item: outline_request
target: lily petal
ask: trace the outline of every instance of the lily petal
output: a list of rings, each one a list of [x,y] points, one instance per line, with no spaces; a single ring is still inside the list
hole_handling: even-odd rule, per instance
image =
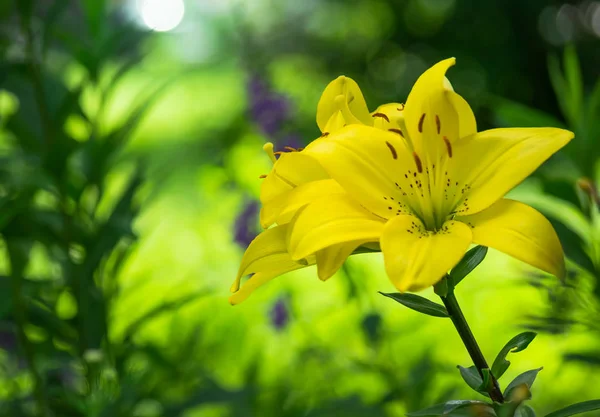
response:
[[[461,215],[476,213],[488,207],[521,182],[553,154],[569,142],[574,136],[572,132],[556,128],[504,128],[484,131],[460,140],[453,144],[454,156],[461,163],[447,164],[451,179],[449,181],[458,183],[454,197],[456,208],[455,212]]]
[[[334,245],[316,252],[316,260],[318,272],[318,276],[320,280],[325,281],[335,274],[342,266],[346,260],[354,251],[357,248],[367,242],[360,240],[362,241],[356,241]]]
[[[295,218],[289,223],[288,250],[293,259],[303,259],[323,249],[333,245],[359,241],[378,241],[384,226],[384,221],[363,208],[347,195],[336,195],[316,200],[299,211]]]
[[[280,201],[284,201],[276,218],[276,224],[284,224],[290,222],[297,211],[306,205],[317,199],[338,195],[346,194],[346,192],[334,179],[327,179],[309,182],[300,185],[278,199]],[[265,206],[264,209],[270,209],[270,207]]]
[[[519,202],[503,198],[485,210],[470,216],[459,217],[455,218],[472,226],[473,241],[478,244],[491,247],[562,279],[565,274],[565,267],[563,251],[557,235],[550,222],[540,213],[531,207]]]
[[[357,83],[349,77],[341,76],[328,84],[323,93],[317,107],[317,124],[322,132],[333,133],[333,130],[325,130],[343,127],[343,123],[338,123],[327,125],[332,117],[337,118],[342,117],[346,124],[361,124],[372,125],[373,121],[370,115],[363,95]]]
[[[440,156],[446,152],[446,141],[451,142],[476,132],[476,121],[470,106],[463,98],[454,92],[450,84],[445,77],[446,71],[455,64],[455,58],[449,58],[434,65],[420,76],[414,85],[407,99],[404,114],[406,126],[415,151],[432,163],[436,163]]]
[[[310,144],[304,151],[315,158],[334,180],[338,182],[357,202],[380,217],[387,218],[397,214],[408,213],[408,198],[411,191],[409,178],[417,169],[415,160],[408,150],[402,137],[398,133],[387,132],[368,126],[353,125],[344,128],[324,140],[319,140]]]
[[[420,220],[412,216],[405,215],[393,218],[386,224],[381,237],[381,246],[384,256],[385,265],[388,276],[397,289],[402,292],[409,290],[416,291],[426,288],[435,284],[453,267],[460,261],[471,242],[472,237],[470,228],[465,224],[455,221],[447,221],[439,232],[426,231]]]
[[[243,256],[239,270],[235,281],[231,288],[231,292],[235,293],[230,299],[231,304],[236,304],[246,299],[254,289],[267,282],[285,273],[317,263],[314,256],[302,261],[296,261],[292,260],[287,250],[286,239],[288,232],[287,224],[266,230],[259,234],[250,244]],[[249,279],[240,287],[242,277],[252,273],[256,273]]]
[[[289,192],[299,185],[315,181],[329,178],[328,174],[316,160],[304,152],[282,153],[275,163],[271,171],[263,181],[261,185],[260,200],[263,206],[261,210],[260,217],[261,224],[263,228],[267,228],[273,224],[280,212]]]

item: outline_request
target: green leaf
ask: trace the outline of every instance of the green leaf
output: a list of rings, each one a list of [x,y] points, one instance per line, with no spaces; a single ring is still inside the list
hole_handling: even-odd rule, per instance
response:
[[[568,98],[572,120],[569,120],[573,126],[578,126],[580,123],[583,105],[583,84],[579,60],[575,49],[572,45],[565,48],[563,61],[564,65],[564,73],[568,88],[569,95]]]
[[[461,281],[481,263],[484,259],[487,253],[488,248],[484,246],[476,246],[476,247],[468,251],[461,260],[452,270],[450,273],[453,281],[453,285],[455,286]]]
[[[486,403],[480,401],[468,400],[453,400],[442,404],[438,404],[423,410],[412,412],[406,414],[407,417],[435,417],[446,416],[451,417],[466,416],[470,414],[459,413],[459,410],[469,410],[476,411],[478,416],[487,417],[491,417],[496,415],[491,407]]]
[[[543,369],[541,366],[540,368],[527,371],[517,376],[507,387],[504,393],[505,398],[510,398],[512,393],[518,387],[524,384],[530,389],[534,382],[536,378],[538,373]]]
[[[381,292],[379,293],[398,302],[409,308],[424,314],[436,317],[449,317],[448,313],[444,306],[440,305],[418,295],[406,293],[385,293]]]
[[[583,402],[569,406],[546,415],[546,417],[566,417],[586,412],[600,409],[600,399],[598,400],[592,400]]]
[[[487,392],[487,387],[490,381],[490,374],[489,369],[484,369],[484,378],[481,377],[476,367],[472,366],[465,368],[461,366],[457,366],[460,372],[463,379],[472,389],[481,394],[489,397],[489,394]]]
[[[517,411],[517,412],[514,417],[536,417],[536,414],[532,407],[531,407],[527,405],[522,405]]]
[[[510,362],[505,357],[510,353],[515,353],[525,350],[537,334],[534,332],[523,332],[510,340],[503,348],[495,359],[491,369],[492,374],[498,379],[503,375],[510,365]]]

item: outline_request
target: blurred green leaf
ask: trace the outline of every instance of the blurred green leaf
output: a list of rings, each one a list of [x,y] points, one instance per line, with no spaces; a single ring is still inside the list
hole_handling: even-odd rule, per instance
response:
[[[499,125],[504,126],[537,127],[544,126],[565,128],[565,124],[551,115],[544,112],[517,102],[512,101],[504,98],[497,98],[491,103]]]
[[[525,384],[530,390],[536,378],[538,373],[544,368],[540,366],[540,368],[527,371],[517,376],[506,388],[504,394],[505,398],[510,398],[516,388],[524,384]]]
[[[555,411],[545,416],[546,417],[566,417],[586,412],[600,409],[600,400],[592,400],[588,401],[575,404],[571,405],[562,409]]]
[[[386,293],[380,292],[380,294],[392,299],[405,306],[418,312],[435,317],[449,317],[448,313],[444,306],[440,305],[418,295],[406,293]]]
[[[449,274],[452,278],[453,285],[456,286],[460,282],[480,264],[484,259],[487,253],[488,249],[487,247],[478,245],[467,252],[458,264],[453,268]]]
[[[580,65],[577,53],[574,46],[570,45],[565,48],[563,60],[564,62],[564,73],[567,86],[570,113],[572,119],[571,121],[572,127],[576,128],[581,125],[581,117],[583,113],[583,84]]]
[[[525,350],[531,342],[538,335],[534,332],[524,332],[514,337],[504,346],[495,359],[491,369],[492,374],[498,379],[503,375],[510,365],[510,361],[506,360],[506,356],[510,353],[516,353]]]

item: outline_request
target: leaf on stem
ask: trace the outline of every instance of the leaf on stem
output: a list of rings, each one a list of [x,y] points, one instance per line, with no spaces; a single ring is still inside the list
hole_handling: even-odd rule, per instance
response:
[[[406,414],[407,417],[438,417],[442,416],[449,417],[465,417],[468,415],[475,415],[479,417],[495,417],[496,415],[492,407],[488,404],[484,402],[471,400],[453,400],[442,404],[438,404],[428,408]],[[469,413],[465,415],[464,410]]]
[[[381,292],[379,293],[398,302],[409,308],[424,314],[436,317],[450,317],[444,306],[438,304],[418,295],[406,293],[385,293]]]
[[[540,368],[527,371],[517,376],[507,387],[504,393],[504,396],[509,399],[517,393],[519,387],[525,385],[530,390],[538,374],[544,368],[540,367]]]
[[[456,286],[461,281],[481,263],[484,259],[487,253],[488,248],[484,246],[477,246],[467,252],[461,260],[452,270],[449,275],[452,277],[453,285]]]
[[[596,400],[592,400],[575,404],[553,412],[545,416],[547,417],[566,417],[586,412],[600,409],[600,399]]]
[[[525,350],[537,334],[534,332],[523,332],[510,340],[499,353],[493,363],[491,370],[492,374],[498,379],[503,375],[510,365],[510,361],[506,360],[507,353],[516,353]]]
[[[491,381],[489,369],[484,369],[484,378],[481,377],[476,367],[472,366],[467,368],[461,366],[457,366],[463,379],[472,389],[481,394],[489,397],[488,391],[488,387]]]

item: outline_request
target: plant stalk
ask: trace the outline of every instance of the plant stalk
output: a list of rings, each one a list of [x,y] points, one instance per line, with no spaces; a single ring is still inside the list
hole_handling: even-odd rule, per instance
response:
[[[472,332],[467,322],[455,296],[451,289],[445,296],[440,296],[456,329],[481,377],[483,378],[483,369],[490,369]],[[503,403],[504,399],[497,380],[490,372],[490,376],[492,381],[492,385],[488,392],[492,400],[499,403]]]

